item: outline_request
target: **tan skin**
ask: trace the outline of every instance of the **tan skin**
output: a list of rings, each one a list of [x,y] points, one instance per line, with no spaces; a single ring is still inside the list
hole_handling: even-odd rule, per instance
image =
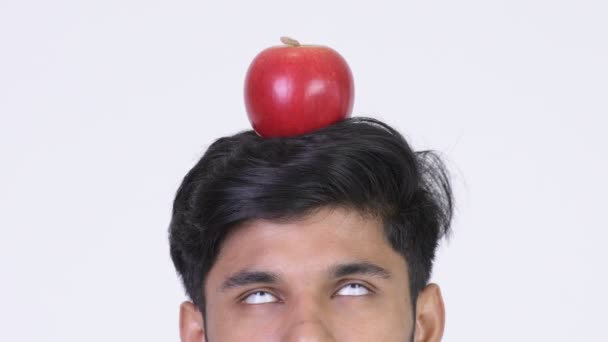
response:
[[[192,302],[184,302],[180,308],[180,334],[182,342],[218,342],[251,341],[283,342],[296,341],[319,342],[324,341],[370,341],[401,342],[410,341],[415,324],[414,341],[441,341],[444,327],[444,305],[439,287],[432,283],[418,295],[416,313],[412,313],[406,261],[401,255],[394,251],[386,240],[379,220],[362,216],[351,210],[339,208],[324,208],[304,219],[288,223],[282,223],[257,220],[240,227],[227,237],[215,264],[210,271],[205,286],[206,314],[205,318]]]

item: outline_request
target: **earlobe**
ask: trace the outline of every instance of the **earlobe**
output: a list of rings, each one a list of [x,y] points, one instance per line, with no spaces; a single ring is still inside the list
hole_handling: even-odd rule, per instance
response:
[[[195,304],[187,301],[182,303],[180,306],[180,318],[179,320],[180,338],[182,342],[205,342],[204,325],[202,314]]]
[[[443,334],[445,323],[445,310],[443,300],[439,286],[435,284],[429,284],[419,293],[416,305],[416,336],[415,340],[419,342],[436,342],[441,341]]]

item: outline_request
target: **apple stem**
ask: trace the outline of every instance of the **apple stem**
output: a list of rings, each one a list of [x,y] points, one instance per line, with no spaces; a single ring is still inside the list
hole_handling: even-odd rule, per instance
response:
[[[281,42],[289,46],[294,47],[299,47],[300,45],[300,43],[296,40],[289,37],[283,36],[281,37],[280,38]]]

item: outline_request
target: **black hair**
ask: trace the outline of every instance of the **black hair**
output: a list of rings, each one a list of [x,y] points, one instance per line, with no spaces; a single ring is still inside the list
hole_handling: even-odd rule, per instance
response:
[[[449,232],[453,211],[453,197],[447,171],[438,154],[432,151],[414,152],[401,134],[388,125],[376,119],[364,117],[352,117],[308,134],[284,138],[263,138],[250,130],[216,140],[184,178],[175,197],[169,231],[171,257],[191,300],[204,312],[204,284],[208,273],[215,261],[224,238],[236,226],[255,219],[290,220],[301,218],[323,207],[344,207],[381,218],[387,240],[395,251],[399,252],[406,260],[409,272],[409,287],[413,302],[429,280],[438,241]]]

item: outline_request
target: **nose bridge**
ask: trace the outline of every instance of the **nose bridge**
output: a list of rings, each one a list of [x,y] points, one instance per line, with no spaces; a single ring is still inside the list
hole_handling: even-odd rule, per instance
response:
[[[296,301],[292,302],[285,319],[285,326],[284,335],[280,342],[336,342],[329,324],[329,316],[326,305],[319,300],[316,300],[311,297],[304,296]]]

